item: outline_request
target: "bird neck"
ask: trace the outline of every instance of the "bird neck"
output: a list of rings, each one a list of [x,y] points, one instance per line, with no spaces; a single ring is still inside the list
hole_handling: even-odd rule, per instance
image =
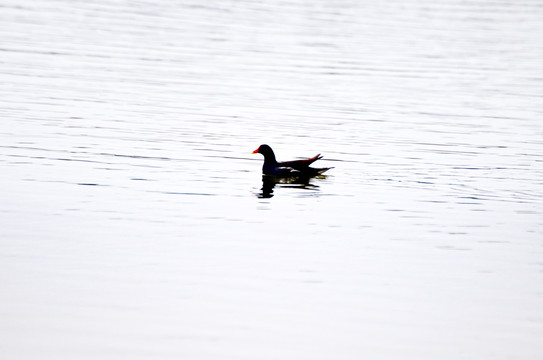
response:
[[[274,151],[271,151],[264,154],[264,159],[265,163],[276,164],[277,162],[277,161],[273,152]]]

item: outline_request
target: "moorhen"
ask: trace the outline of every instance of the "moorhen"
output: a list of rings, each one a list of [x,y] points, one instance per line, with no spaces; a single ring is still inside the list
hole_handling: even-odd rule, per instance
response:
[[[320,154],[308,159],[279,162],[277,161],[274,153],[270,146],[263,144],[251,153],[261,153],[264,157],[264,162],[262,170],[263,174],[268,175],[272,175],[282,177],[310,177],[319,175],[332,168],[331,167],[325,168],[312,168],[308,166],[317,160],[323,158]]]

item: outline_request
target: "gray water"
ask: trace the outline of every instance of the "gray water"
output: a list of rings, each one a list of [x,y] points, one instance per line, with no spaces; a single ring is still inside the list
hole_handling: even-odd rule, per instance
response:
[[[119,1],[3,0],[0,4],[0,352],[3,359],[539,359],[543,353],[543,1],[277,1]],[[315,165],[335,167],[324,176],[303,184],[278,183],[263,191],[261,154],[250,155],[262,142],[272,145],[280,161],[323,154]]]

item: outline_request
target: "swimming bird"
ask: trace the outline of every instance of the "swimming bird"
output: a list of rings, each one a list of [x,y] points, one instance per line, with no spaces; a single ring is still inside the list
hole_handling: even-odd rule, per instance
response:
[[[263,174],[268,175],[272,175],[282,177],[311,177],[319,175],[332,168],[331,167],[325,168],[313,168],[308,165],[310,165],[317,160],[323,157],[319,154],[311,158],[306,159],[278,162],[272,149],[269,145],[263,144],[251,153],[261,153],[264,157],[264,162],[262,170]]]

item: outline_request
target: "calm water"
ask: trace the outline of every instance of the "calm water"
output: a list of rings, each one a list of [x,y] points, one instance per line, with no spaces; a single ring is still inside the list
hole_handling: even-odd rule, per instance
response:
[[[5,359],[537,359],[543,358],[543,1],[534,1],[286,1],[117,1],[5,0],[0,3],[0,182],[0,351]],[[274,184],[270,198],[262,198],[261,156],[250,153],[262,143],[272,144],[280,161],[323,153],[320,166],[334,166],[327,177],[305,184]]]

